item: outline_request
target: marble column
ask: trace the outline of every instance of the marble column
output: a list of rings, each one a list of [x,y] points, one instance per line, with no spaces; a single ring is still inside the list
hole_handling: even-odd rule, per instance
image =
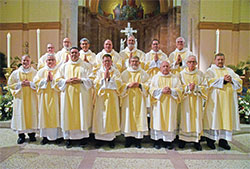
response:
[[[189,50],[193,52],[193,54],[197,56],[199,61],[198,61],[199,63],[202,58],[199,58],[199,41],[200,37],[199,33],[200,9],[200,0],[182,0],[181,3],[181,35],[185,40],[186,42],[186,46]]]
[[[60,42],[60,49],[62,46],[62,42],[65,37],[69,37],[72,43],[72,46],[77,46],[78,42],[78,0],[62,0],[61,3],[61,23]]]

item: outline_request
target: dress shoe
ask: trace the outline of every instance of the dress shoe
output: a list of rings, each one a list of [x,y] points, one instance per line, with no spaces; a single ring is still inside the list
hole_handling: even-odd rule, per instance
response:
[[[225,139],[220,139],[219,142],[219,147],[221,147],[227,150],[230,150],[231,148],[228,143]]]
[[[155,149],[160,149],[161,147],[160,140],[156,140],[158,141],[154,141],[154,145],[153,145]]]
[[[115,148],[115,144],[114,140],[110,141],[109,142],[109,147],[111,148]]]
[[[99,140],[97,140],[95,146],[95,148],[101,148],[99,147],[103,146],[104,142],[103,144],[103,141]]]
[[[201,147],[200,143],[194,143],[194,148],[198,151],[202,151],[202,145]]]
[[[63,140],[63,138],[59,138],[55,140],[55,144],[61,144]]]
[[[48,137],[43,137],[42,141],[39,143],[42,145],[44,145],[48,143],[50,141],[46,138]]]
[[[25,138],[22,138],[20,136],[17,140],[17,144],[23,144],[25,142]]]
[[[207,145],[210,149],[215,149],[216,148],[214,142],[215,144],[215,140],[214,140],[207,138],[206,137]]]
[[[182,140],[179,140],[179,142],[178,147],[182,149],[185,148],[186,142]]]
[[[165,148],[169,149],[170,150],[174,148],[173,143],[171,142],[165,142]]]
[[[66,140],[66,144],[65,142],[66,148],[72,148],[72,145],[71,140]]]
[[[130,137],[126,137],[125,140],[125,148],[131,147],[132,143],[132,138]]]
[[[28,133],[30,143],[31,142],[35,142],[36,140],[35,133]]]

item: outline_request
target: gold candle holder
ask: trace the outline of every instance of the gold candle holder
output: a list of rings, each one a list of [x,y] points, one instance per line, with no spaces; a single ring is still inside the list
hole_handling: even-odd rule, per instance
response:
[[[8,82],[9,77],[13,70],[13,68],[3,68],[5,77]]]

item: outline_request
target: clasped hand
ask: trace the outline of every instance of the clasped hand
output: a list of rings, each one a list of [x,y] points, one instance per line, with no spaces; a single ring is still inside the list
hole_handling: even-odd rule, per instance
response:
[[[74,84],[81,83],[81,79],[77,78],[78,77],[74,77],[69,79],[65,82],[68,84]]]

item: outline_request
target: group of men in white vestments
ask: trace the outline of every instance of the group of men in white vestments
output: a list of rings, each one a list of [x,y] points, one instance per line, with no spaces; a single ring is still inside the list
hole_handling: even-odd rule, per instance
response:
[[[63,49],[55,53],[53,44],[48,44],[46,54],[42,56],[38,62],[38,72],[31,65],[31,58],[27,55],[22,56],[22,66],[13,72],[8,80],[8,84],[14,97],[13,115],[11,128],[18,133],[17,144],[25,143],[25,133],[27,133],[31,141],[36,141],[36,132],[42,137],[41,145],[53,141],[60,143],[64,138],[67,149],[72,147],[72,140],[79,140],[82,146],[86,145],[91,132],[96,140],[95,148],[101,147],[104,143],[108,143],[111,148],[115,147],[115,137],[123,133],[125,140],[125,147],[130,147],[133,143],[137,148],[141,148],[141,140],[148,134],[154,142],[154,148],[159,149],[163,146],[169,149],[173,149],[173,142],[179,135],[179,148],[184,148],[186,143],[193,142],[195,150],[203,150],[200,144],[201,136],[205,136],[209,148],[215,149],[215,141],[219,140],[219,146],[229,151],[230,147],[227,141],[231,141],[233,130],[240,130],[237,99],[237,93],[242,89],[242,80],[229,68],[225,66],[225,56],[221,52],[215,55],[214,63],[204,75],[197,67],[197,58],[188,49],[184,48],[185,40],[181,37],[176,39],[176,49],[169,57],[160,50],[159,40],[155,39],[152,42],[152,50],[146,54],[135,47],[135,36],[130,36],[127,40],[127,47],[119,53],[113,49],[112,41],[108,39],[104,42],[104,49],[96,55],[89,49],[90,43],[86,37],[80,40],[81,51],[76,47],[71,47],[69,37],[63,40]]]

